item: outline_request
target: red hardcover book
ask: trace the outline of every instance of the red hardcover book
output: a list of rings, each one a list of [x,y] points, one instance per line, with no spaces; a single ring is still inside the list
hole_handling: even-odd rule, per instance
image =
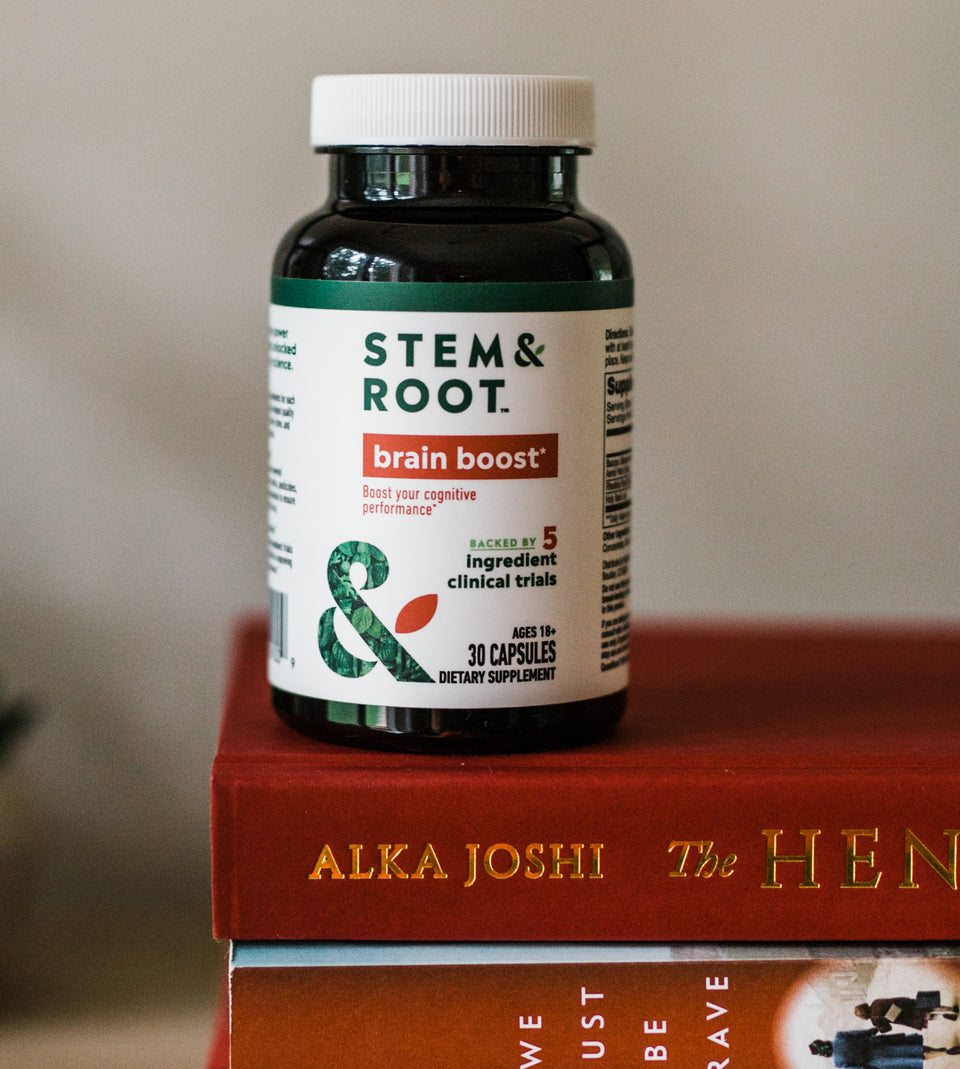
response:
[[[633,672],[628,713],[614,737],[588,747],[534,754],[474,757],[420,756],[351,750],[300,737],[272,713],[265,676],[266,628],[259,620],[239,628],[212,784],[214,935],[237,940],[806,941],[947,941],[957,936],[960,817],[960,631],[946,627],[884,628],[863,627],[636,625],[633,635]]]
[[[712,1069],[774,1067],[778,1069],[813,1069],[817,1066],[920,1066],[926,1056],[945,1066],[959,1060],[960,947],[913,947],[906,950],[875,947],[636,945],[533,944],[407,945],[242,944],[235,946],[231,979],[231,1069],[309,1069],[334,1063],[340,1069],[455,1067],[459,1069],[488,1069],[492,1066],[565,1069],[593,1064],[635,1069],[655,1064]]]

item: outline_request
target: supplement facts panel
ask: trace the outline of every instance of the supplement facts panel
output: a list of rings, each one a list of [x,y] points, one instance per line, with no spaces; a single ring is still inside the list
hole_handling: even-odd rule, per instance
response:
[[[602,609],[602,658],[604,669],[608,670],[625,663],[629,652],[630,607],[630,549],[632,430],[633,348],[632,327],[606,330],[604,408],[603,562]]]

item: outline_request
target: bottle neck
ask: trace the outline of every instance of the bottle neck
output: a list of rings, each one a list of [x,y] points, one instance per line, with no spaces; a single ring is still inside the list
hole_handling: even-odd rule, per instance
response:
[[[576,181],[578,149],[498,149],[454,147],[335,151],[331,156],[330,203],[336,208],[379,205],[456,208],[546,206],[554,208],[578,206]]]

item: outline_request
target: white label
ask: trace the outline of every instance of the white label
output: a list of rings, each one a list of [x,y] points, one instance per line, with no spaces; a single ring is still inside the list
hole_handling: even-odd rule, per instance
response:
[[[270,323],[269,566],[272,610],[270,682],[285,691],[332,701],[414,707],[463,708],[541,705],[595,698],[626,687],[629,631],[629,548],[632,351],[631,309],[619,307],[569,311],[377,311],[273,304]]]

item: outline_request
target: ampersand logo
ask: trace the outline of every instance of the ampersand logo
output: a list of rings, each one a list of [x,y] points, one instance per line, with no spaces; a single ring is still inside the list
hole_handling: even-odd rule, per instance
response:
[[[389,565],[386,555],[377,547],[367,542],[352,541],[339,544],[330,555],[327,567],[328,585],[336,605],[327,609],[320,618],[318,630],[319,649],[324,661],[331,670],[343,677],[358,678],[367,674],[380,662],[398,682],[434,682],[432,678],[403,646],[392,631],[383,623],[360,595],[350,576],[352,565],[363,565],[366,575],[360,590],[372,590],[383,585],[389,576]],[[394,630],[400,633],[409,633],[421,629],[430,621],[436,609],[437,595],[431,594],[416,598],[400,610]],[[335,619],[338,609],[374,655],[375,660],[367,660],[350,653],[341,643],[335,632]]]
[[[519,347],[514,354],[514,359],[518,366],[525,367],[532,366],[543,367],[543,363],[540,358],[546,346],[543,343],[532,349],[532,345],[536,340],[534,335],[530,333],[523,333],[517,339]]]

